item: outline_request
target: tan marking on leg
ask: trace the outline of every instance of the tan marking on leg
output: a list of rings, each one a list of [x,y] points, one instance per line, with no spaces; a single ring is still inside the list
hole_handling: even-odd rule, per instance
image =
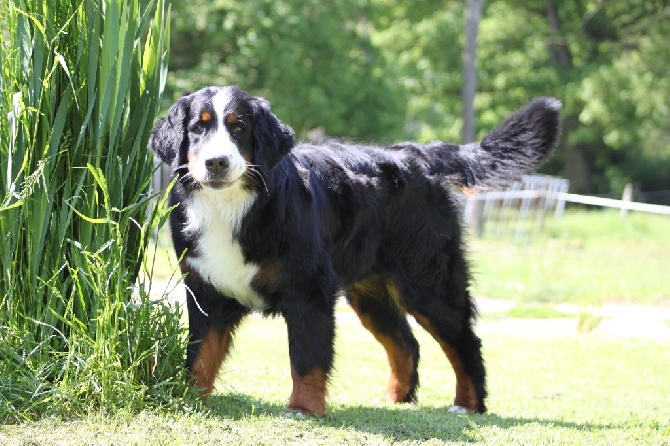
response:
[[[385,348],[389,365],[390,373],[386,396],[385,397],[388,402],[395,403],[402,402],[407,396],[411,389],[411,381],[414,368],[414,365],[410,354],[403,350],[391,339],[387,337],[374,335],[377,339]]]
[[[228,350],[232,336],[230,331],[220,334],[214,330],[210,330],[203,338],[200,344],[198,355],[193,366],[191,384],[200,389],[203,400],[207,400],[214,387],[214,382],[224,358]]]
[[[372,296],[376,296],[381,295],[384,299],[383,290],[378,287],[374,288],[374,282],[368,281],[369,282],[354,285],[350,290],[350,305],[359,318],[362,324],[375,338],[383,347],[386,351],[390,372],[389,380],[385,400],[392,403],[402,402],[408,394],[412,386],[411,382],[414,369],[414,364],[410,352],[403,349],[389,336],[376,330],[373,319],[365,313],[361,313],[358,303],[361,294]],[[379,297],[367,297],[375,299]],[[382,284],[378,281],[377,286]],[[381,294],[375,294],[375,291]]]
[[[348,290],[353,297],[359,298],[363,296],[370,298],[380,298],[383,294],[384,290],[382,282],[378,276],[372,276],[370,277],[359,281],[349,287]]]
[[[428,319],[422,315],[413,313],[414,317],[420,325],[429,332],[438,343],[449,360],[456,376],[456,394],[454,402],[454,406],[459,406],[465,408],[470,411],[476,412],[478,407],[478,401],[472,380],[466,373],[461,360],[457,352],[447,343],[439,338],[438,331]]]
[[[403,302],[402,296],[398,288],[392,280],[388,279],[385,282],[387,293],[392,299],[398,308],[405,310],[404,300]]]
[[[291,369],[291,375],[293,382],[293,390],[288,405],[288,409],[297,410],[309,415],[323,415],[326,410],[327,376],[323,370],[316,369],[303,376],[299,376],[293,367]]]

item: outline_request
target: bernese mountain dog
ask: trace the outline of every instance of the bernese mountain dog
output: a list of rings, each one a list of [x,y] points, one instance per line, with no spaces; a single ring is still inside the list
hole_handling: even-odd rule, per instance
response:
[[[394,403],[417,400],[419,347],[408,320],[409,313],[439,344],[455,371],[456,387],[452,411],[485,413],[485,373],[480,340],[472,330],[476,311],[469,289],[470,278],[464,245],[457,189],[474,191],[504,185],[523,174],[530,173],[550,155],[559,139],[561,102],[552,98],[538,98],[516,112],[479,142],[462,145],[436,141],[426,145],[404,142],[383,147],[330,141],[317,144],[295,141],[293,131],[272,113],[268,102],[233,86],[205,88],[180,98],[156,124],[148,146],[170,167],[178,178],[170,192],[170,201],[175,207],[170,216],[171,235],[185,280],[190,338],[186,361],[193,385],[200,389],[205,399],[212,391],[217,373],[231,345],[234,331],[248,314],[281,315],[287,324],[293,390],[287,408],[311,416],[325,413],[328,380],[333,366],[336,302],[341,290],[362,323],[386,350],[390,373],[385,399]]]

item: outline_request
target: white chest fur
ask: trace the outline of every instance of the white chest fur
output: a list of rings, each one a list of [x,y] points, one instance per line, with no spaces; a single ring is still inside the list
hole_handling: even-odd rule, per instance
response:
[[[239,243],[233,236],[235,230],[239,228],[242,219],[253,202],[255,196],[233,184],[230,188],[219,190],[205,189],[195,192],[190,198],[186,207],[188,220],[184,232],[198,234],[195,250],[188,258],[188,263],[201,277],[209,282],[221,293],[238,301],[247,308],[261,310],[268,306],[252,288],[250,284],[258,270],[258,265],[246,262]]]

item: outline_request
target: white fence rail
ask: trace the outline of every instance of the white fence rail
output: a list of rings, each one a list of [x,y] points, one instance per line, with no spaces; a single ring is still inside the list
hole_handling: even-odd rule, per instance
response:
[[[558,195],[559,200],[576,203],[629,210],[659,214],[670,215],[670,206],[657,205],[631,201],[581,195],[564,193]]]

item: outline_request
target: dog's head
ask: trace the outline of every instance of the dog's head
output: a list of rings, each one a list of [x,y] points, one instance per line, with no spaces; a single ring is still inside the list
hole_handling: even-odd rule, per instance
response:
[[[226,188],[241,181],[247,189],[254,189],[260,182],[253,177],[259,174],[267,178],[271,170],[295,143],[293,130],[279,121],[271,111],[267,100],[249,95],[236,86],[226,87],[208,87],[182,97],[171,107],[166,118],[159,119],[154,127],[149,144],[150,149],[184,179],[184,183],[197,188],[205,187],[217,189]]]

